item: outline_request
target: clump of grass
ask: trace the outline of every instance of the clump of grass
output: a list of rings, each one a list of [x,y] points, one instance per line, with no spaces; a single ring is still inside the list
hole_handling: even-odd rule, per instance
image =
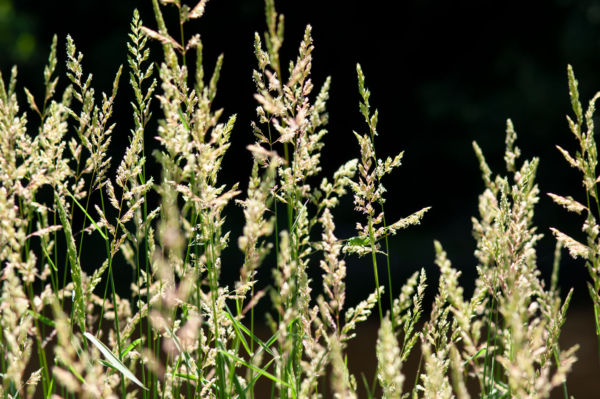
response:
[[[279,52],[283,44],[284,17],[276,12],[273,0],[266,0],[267,33],[255,36],[257,121],[251,124],[257,142],[247,148],[254,161],[245,200],[237,184],[228,188],[218,181],[237,116],[221,121],[224,111],[212,109],[224,56],[217,58],[210,80],[205,75],[202,40],[195,34],[185,43],[185,23],[204,15],[206,0],[191,8],[178,0],[161,0],[162,5],[176,7],[180,29],[173,37],[166,28],[160,3],[153,0],[157,29],[145,28],[136,9],[132,21],[129,48],[130,85],[134,92],[133,129],[115,178],[108,175],[110,134],[118,127],[109,123],[122,71],[119,67],[110,95],[97,104],[91,78],[83,78],[83,60],[71,37],[67,37],[67,75],[72,83],[57,100],[57,40],[55,36],[44,75],[45,93],[39,107],[33,94],[25,89],[29,106],[42,121],[36,135],[27,133],[27,117],[17,102],[16,67],[7,82],[0,76],[0,260],[2,267],[0,330],[2,398],[32,397],[37,392],[45,397],[121,398],[255,398],[258,380],[271,381],[273,398],[319,398],[332,391],[337,398],[357,398],[357,380],[349,371],[345,349],[358,324],[368,319],[377,304],[380,326],[375,352],[379,360],[374,385],[365,381],[368,397],[403,398],[547,398],[553,388],[561,386],[567,399],[566,377],[575,359],[576,347],[561,351],[559,340],[572,292],[562,302],[557,279],[562,244],[574,255],[586,258],[592,281],[590,290],[596,311],[600,309],[597,228],[588,197],[598,200],[595,172],[597,153],[593,135],[594,97],[585,115],[588,131],[582,133],[583,115],[572,70],[568,71],[575,121],[568,122],[582,149],[575,159],[561,149],[568,161],[583,172],[588,202],[587,207],[570,198],[550,194],[556,202],[577,213],[586,212],[587,246],[554,229],[558,240],[553,277],[549,288],[542,280],[536,264],[536,245],[541,237],[533,224],[534,209],[540,195],[535,180],[539,159],[517,163],[520,155],[512,122],[507,122],[505,162],[509,177],[493,176],[480,148],[474,143],[485,187],[479,199],[479,218],[473,218],[478,277],[473,295],[467,299],[458,281],[461,273],[452,267],[439,241],[433,244],[441,276],[429,319],[419,331],[427,278],[424,271],[417,272],[394,294],[390,268],[388,235],[421,221],[428,207],[389,225],[385,217],[382,178],[400,165],[402,154],[384,161],[375,156],[378,111],[372,112],[363,70],[357,66],[361,111],[369,132],[355,135],[360,145],[360,159],[344,159],[334,176],[319,176],[331,78],[327,78],[316,95],[311,77],[313,38],[307,25],[297,59],[283,71]],[[371,255],[376,285],[373,293],[355,307],[346,309],[346,265],[342,254]],[[239,279],[232,289],[221,284],[222,252],[229,248],[229,233],[223,231],[226,212],[240,211],[230,206],[234,198],[246,220],[236,244],[244,256]],[[365,216],[356,236],[340,240],[335,234],[334,209],[350,187],[357,210]],[[80,260],[86,233],[76,240],[75,212],[84,216],[82,232],[102,236],[107,255],[90,277],[82,270]],[[157,139],[161,147],[153,156],[162,167],[161,176],[147,176],[145,145],[153,98],[161,108]],[[273,335],[264,341],[255,335],[255,305],[268,296],[275,310],[266,316]],[[115,291],[114,268],[122,261],[132,267],[131,298],[120,298]],[[386,256],[390,312],[384,315],[377,263],[377,255]],[[401,368],[419,343],[422,355],[415,383],[406,380]],[[256,291],[257,278],[272,250],[277,263],[271,267],[273,288]],[[323,295],[314,296],[308,270],[311,258],[317,260],[323,273]],[[146,45],[148,38],[161,42],[164,56],[155,64]],[[53,190],[52,204],[37,203],[41,187]],[[152,191],[160,197],[160,206],[149,213],[146,198]],[[310,240],[315,225],[322,228],[320,241]],[[29,372],[33,351],[41,368]],[[466,387],[471,378],[480,388],[470,394]],[[59,259],[65,257],[64,274],[59,276]],[[59,248],[58,234],[64,234],[66,245]],[[94,291],[104,281],[104,293]],[[150,80],[157,70],[159,80]]]

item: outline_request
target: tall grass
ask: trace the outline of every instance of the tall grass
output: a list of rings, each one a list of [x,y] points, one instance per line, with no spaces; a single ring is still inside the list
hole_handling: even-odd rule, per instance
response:
[[[0,312],[0,373],[2,398],[32,397],[57,398],[255,398],[258,380],[272,383],[271,398],[357,397],[359,383],[349,371],[345,349],[357,326],[377,308],[380,330],[374,350],[379,361],[375,381],[364,380],[368,397],[403,398],[546,398],[557,386],[568,399],[566,377],[576,359],[576,347],[561,350],[559,340],[572,292],[562,302],[557,279],[562,245],[575,257],[584,257],[592,280],[590,291],[596,313],[600,312],[600,247],[594,209],[600,213],[596,176],[597,152],[593,134],[594,97],[584,115],[571,67],[568,78],[575,118],[568,123],[581,147],[575,158],[559,147],[569,163],[583,172],[588,206],[567,197],[549,194],[560,205],[587,216],[583,229],[588,238],[585,245],[554,229],[557,240],[554,271],[550,287],[541,278],[536,263],[536,245],[541,237],[532,222],[539,191],[535,181],[539,159],[521,161],[514,128],[509,119],[506,131],[506,175],[493,175],[478,144],[473,143],[483,179],[478,218],[473,218],[478,275],[472,297],[465,297],[459,282],[460,272],[453,268],[439,241],[433,244],[441,275],[429,318],[420,329],[427,277],[422,269],[396,289],[391,278],[388,236],[422,221],[428,208],[406,211],[409,216],[389,224],[384,211],[384,178],[400,165],[403,154],[383,160],[376,157],[378,111],[372,110],[365,76],[358,64],[359,110],[367,123],[354,134],[359,144],[355,159],[344,159],[334,176],[319,176],[330,85],[328,77],[317,92],[310,77],[313,47],[312,28],[307,26],[295,61],[280,60],[285,20],[271,0],[266,0],[267,33],[255,36],[257,117],[251,126],[257,141],[247,149],[254,162],[246,193],[219,183],[219,172],[227,154],[237,116],[223,118],[223,109],[213,109],[223,59],[221,55],[206,74],[199,34],[185,41],[184,28],[189,20],[203,17],[207,0],[190,7],[177,0],[162,0],[162,5],[177,8],[180,30],[168,32],[158,0],[152,0],[156,23],[154,29],[146,28],[134,10],[128,47],[129,83],[135,95],[130,143],[114,177],[109,175],[111,134],[117,128],[110,121],[123,67],[117,69],[111,94],[98,100],[73,38],[67,37],[67,76],[71,83],[60,96],[56,91],[57,38],[53,42],[44,76],[46,90],[41,102],[25,89],[32,116],[42,121],[36,134],[27,131],[28,116],[17,101],[16,67],[6,82],[0,75],[0,261],[2,265]],[[370,257],[376,283],[372,294],[353,308],[346,309],[344,253]],[[244,255],[237,282],[231,287],[221,285],[222,251],[230,250],[230,235],[224,231],[225,212],[242,212],[246,223],[236,245]],[[340,239],[335,235],[334,210],[349,188],[354,194],[355,209],[360,213],[356,236]],[[106,255],[101,267],[88,276],[81,268],[81,258],[91,234],[102,238]],[[274,311],[266,315],[271,337],[263,341],[255,335],[255,305],[269,298]],[[131,298],[120,297],[115,290],[115,266],[124,259],[132,270]],[[146,139],[156,136],[161,148],[152,155],[162,167],[160,177],[146,174]],[[420,347],[421,359],[416,381],[406,381],[401,368],[416,347]],[[323,295],[313,296],[308,269],[318,261],[323,274]],[[153,102],[161,106],[157,133],[147,131]],[[150,56],[147,39],[162,43],[163,57]],[[377,262],[386,261],[388,286],[380,285]],[[270,289],[256,290],[258,273],[273,280]],[[147,198],[151,191],[160,197],[160,207],[150,211]],[[53,193],[50,205],[37,202],[45,189]],[[75,214],[83,216],[84,226],[74,226]],[[65,258],[64,275],[59,275],[59,260]],[[385,295],[391,306],[386,314],[382,302]],[[475,383],[479,388],[469,393],[466,385]],[[263,265],[273,252],[275,263]]]

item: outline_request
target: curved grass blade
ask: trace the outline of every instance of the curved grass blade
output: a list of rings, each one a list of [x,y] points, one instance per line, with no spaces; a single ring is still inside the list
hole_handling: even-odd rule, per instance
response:
[[[367,379],[364,374],[365,373],[361,373],[363,382],[366,390],[368,399],[373,399],[373,395],[371,391],[371,388],[368,383]]]
[[[252,331],[249,330],[234,317],[233,316],[228,306],[225,304],[225,308],[227,311],[227,315],[234,325],[237,333],[238,329],[244,332],[262,347],[257,354],[264,350],[272,356],[275,356],[269,348],[275,341],[279,332],[274,335],[265,343],[257,337],[250,332]],[[242,342],[244,346],[250,355],[250,351],[247,347],[247,343],[244,344],[245,340],[242,336]]]
[[[125,376],[142,388],[148,390],[133,374],[104,344],[89,333],[85,332],[84,336],[94,344],[107,359],[110,363],[115,368]]]
[[[188,368],[188,370],[193,370],[198,368],[192,367],[192,360],[188,352],[184,351],[177,336],[173,332],[167,325],[163,319],[161,319],[163,326],[168,333],[171,338],[177,349],[184,357],[184,359]]]
[[[223,359],[227,365],[227,367],[231,370],[233,370],[233,374],[232,379],[233,380],[235,389],[238,394],[239,399],[246,399],[246,394],[245,396],[246,391],[242,388],[236,375],[235,374],[235,368],[232,368],[231,364],[224,356]],[[222,344],[218,346],[222,347]]]
[[[225,305],[225,308],[227,312],[226,315],[229,318],[233,325],[237,335],[239,337],[242,344],[246,350],[249,355],[252,356],[252,353],[245,338],[243,334],[240,333],[240,330],[238,325],[240,324],[231,313],[231,312],[227,305]]]
[[[75,288],[75,294],[74,303],[76,320],[80,328],[82,333],[86,331],[85,320],[85,306],[83,298],[83,286],[81,272],[81,268],[70,223],[63,204],[63,200],[58,194],[56,190],[54,190],[55,201],[56,205],[67,243],[67,251],[69,262],[71,266],[71,272],[72,278]],[[88,345],[87,344],[84,340],[84,345]]]
[[[98,231],[105,241],[108,241],[108,239],[104,234],[101,229],[96,223],[93,219],[86,211],[84,208],[68,190],[63,185],[63,190],[64,188],[65,192],[84,213],[91,222],[96,228],[97,232]]]
[[[131,343],[127,348],[123,350],[121,354],[121,358],[123,358],[125,356],[134,348],[139,344],[141,343],[142,339],[140,338]]]
[[[27,310],[28,315],[29,314],[38,320],[52,328],[56,328],[56,326],[55,322],[50,319],[43,316],[37,313],[30,310]]]
[[[47,392],[47,399],[50,399],[53,393],[54,381],[54,376],[53,376],[50,382]]]
[[[487,348],[482,348],[474,355],[470,358],[466,360],[463,364],[463,367],[467,365],[470,361],[480,357],[485,351],[487,354]]]
[[[219,352],[224,355],[229,357],[239,363],[257,372],[273,381],[283,385],[291,389],[295,394],[296,392],[295,387],[286,382],[281,380],[275,376],[251,364],[246,362],[242,359],[221,349],[220,348]]]
[[[58,270],[51,258],[47,252],[45,247],[42,243],[42,249],[47,259],[55,271],[59,271]]]
[[[81,375],[71,366],[68,366],[69,369],[78,380],[84,385],[86,385],[85,381]],[[64,363],[63,364],[64,366]]]
[[[117,372],[119,372],[119,370],[113,366],[113,365],[106,361],[101,359],[98,359],[99,362],[103,365],[108,368],[110,368],[116,371]]]
[[[191,374],[181,373],[178,372],[171,374],[176,377],[181,378],[188,380],[194,381],[198,381],[198,379],[195,375]],[[203,378],[201,378],[200,381],[204,384],[208,384],[211,382]],[[171,375],[168,373],[164,375]]]
[[[261,374],[257,374],[252,380],[251,383],[247,384],[247,385],[244,390],[244,393],[246,393],[250,387],[255,385],[258,379],[262,376]],[[271,364],[276,359],[271,359],[263,368],[263,370],[266,370]]]

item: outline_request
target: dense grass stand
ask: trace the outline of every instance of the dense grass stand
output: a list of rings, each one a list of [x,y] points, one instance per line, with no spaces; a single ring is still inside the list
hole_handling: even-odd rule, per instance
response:
[[[383,161],[376,156],[378,110],[372,111],[365,76],[358,64],[359,109],[367,124],[366,132],[354,134],[358,141],[357,159],[340,159],[341,168],[331,176],[319,177],[331,79],[326,79],[317,94],[310,76],[313,59],[312,27],[307,26],[295,62],[280,61],[284,22],[271,0],[266,1],[267,32],[255,35],[254,51],[259,65],[253,72],[257,115],[252,127],[256,142],[247,149],[254,162],[246,193],[217,181],[237,116],[224,119],[222,109],[212,109],[224,56],[218,57],[209,78],[205,71],[200,35],[185,35],[186,22],[203,16],[207,0],[190,7],[177,0],[161,0],[163,6],[176,7],[180,26],[174,37],[168,32],[158,0],[152,0],[156,22],[154,29],[144,26],[134,10],[128,47],[129,83],[135,94],[130,142],[114,177],[108,173],[112,159],[106,155],[115,125],[110,122],[123,68],[118,68],[110,96],[97,97],[73,38],[66,37],[69,86],[59,95],[54,71],[58,61],[56,36],[43,74],[46,90],[41,100],[25,89],[30,111],[17,103],[16,66],[6,82],[0,75],[0,261],[2,268],[0,308],[0,397],[5,398],[39,397],[50,398],[257,398],[256,384],[265,380],[271,384],[271,397],[290,399],[327,397],[354,398],[364,389],[368,398],[547,398],[556,387],[568,398],[566,377],[574,361],[577,347],[561,350],[559,340],[572,292],[562,302],[557,279],[562,246],[585,260],[592,280],[589,286],[597,317],[600,312],[600,258],[597,150],[593,135],[594,97],[584,115],[573,71],[569,66],[568,81],[575,118],[567,121],[581,147],[574,157],[559,147],[569,164],[581,170],[587,198],[585,206],[570,197],[548,194],[560,205],[585,217],[583,228],[588,240],[582,243],[554,229],[557,240],[553,276],[549,288],[541,279],[536,264],[536,244],[541,237],[532,222],[540,191],[535,182],[539,159],[521,161],[514,128],[509,119],[506,131],[506,176],[492,174],[478,145],[473,143],[483,177],[478,218],[473,219],[478,274],[472,298],[465,298],[458,277],[439,242],[433,243],[441,276],[430,316],[420,330],[426,279],[425,271],[415,272],[402,287],[392,287],[389,236],[424,219],[426,207],[390,224],[384,212],[384,178],[400,165],[403,153]],[[375,381],[358,380],[349,372],[346,347],[358,323],[366,320],[377,305],[380,328],[375,350],[378,360]],[[345,309],[346,254],[369,257],[374,271],[374,292],[354,308]],[[354,194],[355,209],[360,213],[356,236],[340,239],[335,235],[334,210],[349,188]],[[82,271],[81,258],[91,234],[102,238],[106,253],[104,262],[91,276]],[[244,253],[237,283],[232,288],[221,285],[222,253],[227,249]],[[241,212],[232,203],[240,205],[246,222],[235,249],[230,249],[230,234],[223,231],[225,212]],[[255,304],[270,299],[273,311],[266,315],[271,337],[262,341],[255,334]],[[163,169],[159,177],[146,174],[146,140],[156,137],[161,149],[152,154]],[[120,297],[115,290],[115,269],[131,266],[131,297]],[[313,296],[308,270],[318,261],[323,274],[324,295]],[[406,381],[401,367],[411,354],[420,358],[416,381]],[[147,39],[161,42],[164,57],[151,58]],[[380,284],[377,263],[385,259],[388,284]],[[273,284],[263,291],[255,287],[259,273]],[[37,134],[26,130],[30,118],[41,118]],[[52,192],[51,203],[39,203],[41,189]],[[158,132],[147,131],[150,118],[159,118]],[[148,196],[159,198],[160,207],[148,210]],[[85,221],[74,226],[74,214]],[[596,328],[600,345],[600,325],[596,316]],[[381,304],[388,295],[389,311]],[[467,384],[478,387],[469,394]]]

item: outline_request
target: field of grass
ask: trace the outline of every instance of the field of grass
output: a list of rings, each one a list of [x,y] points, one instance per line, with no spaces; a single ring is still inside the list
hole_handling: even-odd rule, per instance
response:
[[[583,242],[553,228],[556,244],[551,282],[545,282],[538,271],[536,245],[541,237],[532,220],[541,193],[535,182],[539,159],[522,160],[513,123],[506,123],[505,172],[492,173],[478,144],[472,143],[482,175],[479,216],[473,220],[478,275],[472,295],[465,295],[459,276],[439,241],[433,242],[440,279],[431,282],[422,269],[403,282],[392,281],[389,236],[427,221],[428,204],[406,211],[400,220],[386,219],[386,185],[401,164],[403,153],[385,159],[377,158],[378,112],[360,65],[356,67],[360,103],[357,110],[365,120],[353,135],[360,150],[355,154],[340,153],[338,172],[324,177],[321,168],[321,152],[327,132],[330,80],[312,83],[312,27],[307,26],[295,60],[280,59],[285,23],[272,0],[265,1],[266,33],[254,36],[256,120],[251,125],[256,141],[246,149],[253,162],[247,192],[219,182],[222,163],[234,162],[226,156],[237,117],[214,107],[223,59],[203,60],[200,35],[184,36],[185,23],[204,16],[206,0],[190,8],[177,0],[152,0],[156,22],[144,24],[135,10],[131,24],[128,64],[116,70],[112,92],[99,96],[73,39],[66,37],[69,87],[57,94],[56,64],[66,59],[57,54],[56,36],[43,74],[46,90],[42,99],[17,84],[17,67],[0,79],[0,351],[1,398],[241,398],[357,398],[359,391],[369,398],[547,398],[551,394],[568,399],[568,376],[577,358],[577,346],[562,348],[560,339],[573,291],[561,297],[559,274],[562,250],[586,262],[600,359],[600,239],[597,158],[593,117],[598,94],[582,107],[573,68],[567,68],[572,111],[567,123],[579,148],[574,152],[558,148],[570,166],[580,170],[587,202],[579,203],[566,193],[548,195],[582,222]],[[110,158],[114,100],[121,90],[134,90],[133,128],[122,160]],[[349,373],[348,344],[362,339],[357,324],[377,319],[377,345],[362,348],[378,357],[374,378]],[[353,308],[346,306],[346,257],[356,257],[373,271],[375,284],[370,295]],[[334,214],[341,197],[354,195],[356,231],[352,237],[336,237]],[[228,287],[221,282],[223,251],[241,251],[243,258],[236,283]],[[81,260],[93,236],[103,242],[103,264],[91,273],[84,273]],[[226,214],[243,213],[245,223],[241,237],[232,237],[224,228]],[[115,288],[115,268],[130,270],[130,297],[120,296]],[[168,32],[162,13],[164,7],[177,9],[180,31]],[[439,287],[429,313],[423,315],[425,286]],[[161,167],[160,176],[146,174],[146,157],[153,157]],[[316,294],[309,268],[321,270],[322,294]],[[163,55],[150,54],[148,40],[161,42]],[[147,140],[157,140],[161,149],[147,155]],[[39,131],[32,132],[27,120],[40,118]],[[28,104],[18,104],[16,92],[24,89]],[[256,306],[270,303],[264,322]],[[159,120],[157,132],[147,128],[150,118]],[[119,164],[115,177],[109,171],[112,163]],[[151,207],[149,197],[158,198],[158,207]],[[415,370],[403,370],[404,363],[417,366]],[[259,278],[269,286],[256,285]]]

